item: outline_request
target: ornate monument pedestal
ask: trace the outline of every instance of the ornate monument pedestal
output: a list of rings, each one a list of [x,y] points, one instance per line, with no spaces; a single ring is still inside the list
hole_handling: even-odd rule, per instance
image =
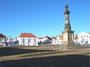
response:
[[[74,44],[73,40],[74,34],[73,36],[73,31],[69,32],[64,32],[63,35],[63,44],[67,46],[73,45]]]

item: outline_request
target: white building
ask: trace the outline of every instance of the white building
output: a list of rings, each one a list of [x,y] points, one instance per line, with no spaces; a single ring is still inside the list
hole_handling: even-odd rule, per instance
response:
[[[30,33],[21,33],[19,37],[17,37],[18,43],[19,41],[19,46],[38,46],[37,41],[36,42],[37,38],[34,34]]]
[[[78,35],[74,34],[74,43],[75,45],[79,45],[78,39]]]
[[[2,34],[0,34],[0,46],[5,46],[6,44],[6,36]]]
[[[37,38],[38,45],[43,45],[48,44],[52,44],[52,39],[50,37],[46,36],[44,37],[38,37],[38,40]]]
[[[56,36],[58,37],[52,37],[52,45],[62,45],[62,43],[63,41],[61,36]]]
[[[10,36],[6,38],[6,45],[9,46],[17,46],[18,45],[18,41],[17,38],[14,38]]]
[[[78,41],[79,43],[84,45],[85,44],[90,44],[90,33],[87,33],[83,32],[79,34],[78,37]]]

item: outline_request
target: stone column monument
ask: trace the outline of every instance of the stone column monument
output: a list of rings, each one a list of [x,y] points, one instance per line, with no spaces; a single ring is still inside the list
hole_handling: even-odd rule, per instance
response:
[[[64,11],[65,19],[65,23],[64,32],[62,32],[63,42],[63,46],[62,44],[63,48],[67,48],[68,46],[72,46],[74,43],[73,39],[74,37],[74,33],[73,35],[74,31],[71,30],[70,20],[69,16],[70,12],[68,8],[68,5],[66,5],[65,8],[65,13]]]

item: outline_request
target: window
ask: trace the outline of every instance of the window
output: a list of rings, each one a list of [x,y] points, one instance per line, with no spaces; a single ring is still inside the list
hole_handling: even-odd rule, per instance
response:
[[[86,38],[89,39],[89,35],[88,34]]]
[[[2,39],[3,41],[3,38]]]
[[[7,39],[8,41],[8,38]]]
[[[1,43],[1,39],[0,37],[0,41]]]
[[[80,37],[83,38],[83,36]]]

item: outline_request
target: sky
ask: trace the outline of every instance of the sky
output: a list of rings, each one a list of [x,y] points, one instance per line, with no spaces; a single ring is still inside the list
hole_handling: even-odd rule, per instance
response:
[[[54,36],[61,35],[64,30],[65,20],[64,12],[65,6],[67,2],[67,0],[0,0],[0,33],[2,33],[8,36],[12,36],[15,37],[19,35],[24,32],[36,34],[34,35],[39,36],[46,36],[46,35],[50,36]],[[78,34],[82,32],[90,32],[90,0],[68,0],[68,2],[70,13],[70,22],[72,29],[72,30],[76,31],[73,33]]]

